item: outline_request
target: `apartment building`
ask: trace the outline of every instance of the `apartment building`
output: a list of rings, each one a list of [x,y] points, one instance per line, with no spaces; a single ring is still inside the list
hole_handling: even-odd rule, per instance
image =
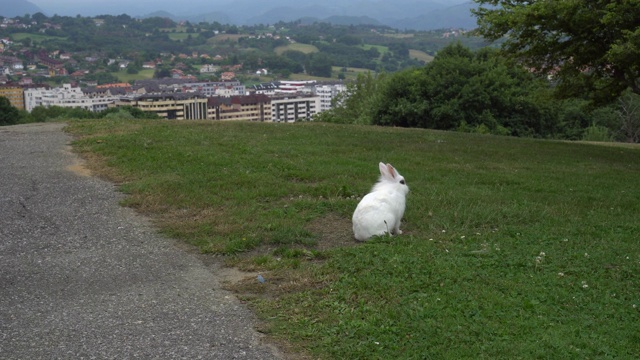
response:
[[[135,82],[134,90],[140,92],[139,89],[144,88],[146,93],[157,92],[179,92],[200,93],[205,96],[225,96],[246,95],[246,87],[238,81],[203,82],[199,82],[188,79],[171,79],[159,79],[139,80]]]
[[[271,112],[271,100],[268,96],[261,94],[252,94],[254,95],[225,97],[210,97],[208,100],[208,119],[226,121],[232,120],[255,121],[272,121]]]
[[[143,111],[155,113],[161,117],[166,119],[185,120],[199,120],[207,118],[207,107],[208,99],[201,94],[195,93],[165,93],[161,94],[147,94],[130,98],[123,97],[110,106],[132,106],[138,108]]]
[[[340,84],[335,84],[315,85],[315,92],[316,96],[320,97],[320,112],[328,110],[332,108],[332,100],[339,94],[347,90],[346,85],[339,83]]]
[[[275,96],[271,98],[271,109],[272,121],[277,122],[286,122],[307,121],[311,119],[311,117],[320,111],[320,97],[311,95],[301,94],[293,94],[287,95]]]
[[[36,106],[42,106],[47,107],[56,106],[74,108],[80,108],[95,112],[98,112],[107,109],[107,107],[119,98],[116,96],[112,96],[107,94],[100,96],[94,94],[90,95],[85,94],[79,87],[72,87],[71,84],[63,84],[62,87],[48,89],[46,88],[38,88],[26,89],[24,92],[24,99],[25,109],[30,113]]]
[[[25,108],[24,95],[24,91],[23,87],[7,85],[8,86],[0,86],[0,96],[7,98],[12,106],[20,110],[24,110]]]

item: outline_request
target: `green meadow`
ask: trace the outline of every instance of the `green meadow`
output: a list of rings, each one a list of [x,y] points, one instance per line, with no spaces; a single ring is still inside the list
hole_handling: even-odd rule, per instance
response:
[[[247,278],[225,283],[261,318],[260,330],[294,358],[355,359],[640,359],[640,148],[410,129],[316,123],[276,124],[237,122],[139,121],[106,120],[70,121],[67,130],[76,136],[73,146],[96,175],[113,180],[127,196],[123,203],[151,217],[163,233],[181,239],[208,254],[222,256],[227,266],[247,271]],[[351,213],[377,179],[379,161],[392,163],[406,179],[410,189],[401,236],[376,238],[357,244],[351,234]],[[257,272],[265,278],[264,284],[256,280]]]

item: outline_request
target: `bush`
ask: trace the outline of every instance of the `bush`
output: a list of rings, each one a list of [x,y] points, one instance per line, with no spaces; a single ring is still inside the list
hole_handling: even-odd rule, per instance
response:
[[[591,125],[590,127],[586,128],[581,139],[585,141],[590,141],[609,142],[613,140],[611,135],[609,129],[603,126]]]

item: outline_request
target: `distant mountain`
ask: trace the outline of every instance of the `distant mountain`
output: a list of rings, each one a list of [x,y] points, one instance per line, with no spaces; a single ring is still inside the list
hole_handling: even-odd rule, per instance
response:
[[[24,0],[0,0],[0,16],[11,18],[19,16],[23,16],[27,14],[34,14],[39,12],[44,13],[38,6],[28,1]]]
[[[330,9],[323,6],[308,6],[303,8],[289,7],[280,7],[271,9],[257,16],[246,19],[247,24],[272,24],[280,21],[291,22],[306,17],[313,16],[311,17],[323,18],[335,15],[335,13]]]
[[[230,24],[231,22],[229,18],[226,14],[218,12],[214,12],[203,14],[187,16],[177,16],[165,11],[158,11],[139,17],[140,18],[145,18],[156,17],[167,18],[177,22],[182,21],[188,21],[194,24],[201,22],[206,22],[210,23],[217,22],[223,24]]]
[[[428,30],[446,28],[457,28],[472,29],[477,27],[476,18],[472,15],[471,10],[477,8],[478,4],[471,2],[455,6],[439,9],[414,17],[389,22],[388,25],[397,29]]]
[[[429,30],[443,28],[476,28],[476,23],[469,10],[477,5],[470,0],[326,0],[320,2],[311,3],[298,0],[194,0],[186,1],[162,0],[129,0],[89,1],[81,2],[69,0],[56,0],[55,4],[50,0],[30,0],[40,3],[48,14],[94,16],[100,14],[120,15],[124,13],[134,17],[162,16],[176,21],[187,20],[195,24],[202,21],[238,25],[272,24],[282,21],[288,22],[312,18],[337,24],[352,25],[362,24],[383,25],[405,30]],[[15,3],[27,3],[27,0],[0,0],[2,4],[9,4],[0,8],[16,8]],[[158,10],[167,10],[162,12],[149,12]]]
[[[379,21],[367,16],[330,16],[330,17],[323,19],[322,22],[338,25],[384,25]]]

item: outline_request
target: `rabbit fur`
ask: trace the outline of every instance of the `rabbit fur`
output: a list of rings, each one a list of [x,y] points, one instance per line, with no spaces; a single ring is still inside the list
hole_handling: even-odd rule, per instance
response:
[[[364,241],[373,236],[387,234],[394,235],[401,234],[400,226],[406,205],[406,196],[409,190],[405,180],[391,164],[385,164],[380,161],[379,166],[381,176],[378,181],[373,187],[370,193],[363,197],[355,209],[352,219],[354,236],[359,241]]]

